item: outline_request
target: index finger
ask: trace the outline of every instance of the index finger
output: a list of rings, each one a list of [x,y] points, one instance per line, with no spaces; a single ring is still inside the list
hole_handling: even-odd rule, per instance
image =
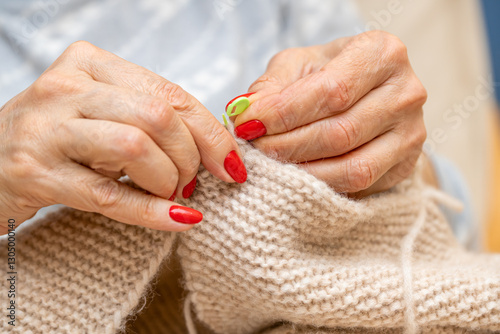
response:
[[[142,67],[127,61],[111,53],[93,46],[89,43],[84,42],[72,48],[84,48],[80,52],[72,51],[75,55],[80,55],[75,62],[79,69],[87,73],[96,81],[118,86],[131,88],[147,94],[162,98],[172,106],[181,118],[191,134],[198,148],[201,157],[201,161],[207,170],[220,179],[227,182],[244,182],[246,178],[246,171],[241,160],[241,152],[234,138],[200,102],[177,85],[154,73]],[[236,161],[235,168],[226,168],[228,160]],[[87,54],[82,58],[81,53]]]

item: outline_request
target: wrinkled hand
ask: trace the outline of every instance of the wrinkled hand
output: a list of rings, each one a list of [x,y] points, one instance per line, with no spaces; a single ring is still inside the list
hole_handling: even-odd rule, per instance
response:
[[[289,49],[279,53],[270,61],[266,73],[250,86],[249,92],[257,92],[249,97],[251,104],[247,110],[235,118],[236,134],[244,139],[253,140],[253,145],[268,155],[281,161],[292,162],[326,182],[337,191],[360,197],[388,189],[409,175],[412,171],[421,152],[426,136],[422,107],[426,100],[426,92],[410,66],[405,46],[396,37],[384,32],[368,32],[352,37],[336,40],[328,44],[304,48]]]
[[[82,210],[96,212],[125,223],[140,225],[156,229],[181,231],[186,230],[202,217],[198,212],[179,206],[172,208],[175,203],[166,199],[174,195],[188,197],[193,191],[200,162],[215,176],[226,182],[235,182],[225,167],[229,152],[240,174],[231,174],[243,183],[244,166],[238,165],[240,152],[234,139],[208,110],[180,87],[149,71],[85,42],[74,43],[27,89],[7,103],[0,111],[0,234],[5,234],[8,219],[13,218],[18,224],[34,215],[41,207],[59,203]],[[149,193],[144,193],[120,182],[116,179],[125,174]]]

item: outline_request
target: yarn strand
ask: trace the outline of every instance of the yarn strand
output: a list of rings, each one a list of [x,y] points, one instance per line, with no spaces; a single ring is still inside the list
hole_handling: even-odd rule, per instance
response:
[[[428,201],[440,202],[451,209],[457,211],[463,210],[463,203],[437,189],[428,187],[428,188],[424,190],[424,202],[414,223],[410,230],[403,240],[401,248],[401,258],[403,278],[403,287],[405,306],[405,334],[416,334],[420,332],[415,313],[413,295],[413,287],[412,256],[413,254],[415,241],[419,234],[426,220]]]
[[[425,222],[427,208],[425,203],[421,209],[415,222],[408,233],[402,241],[402,247],[401,256],[403,279],[403,292],[405,304],[405,334],[415,334],[419,333],[419,327],[416,321],[414,306],[413,293],[412,257],[415,241]]]
[[[191,294],[188,294],[185,299],[184,304],[184,311],[183,309],[185,321],[188,332],[188,334],[197,334],[197,332],[192,315],[191,306]]]

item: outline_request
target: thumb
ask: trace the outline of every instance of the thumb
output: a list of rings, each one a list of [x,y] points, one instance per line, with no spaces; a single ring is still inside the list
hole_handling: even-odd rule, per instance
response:
[[[308,68],[314,63],[313,56],[312,47],[310,48],[293,48],[284,50],[276,54],[269,62],[265,73],[254,82],[250,86],[248,91],[258,93],[256,97],[260,97],[274,93],[279,92],[304,76],[309,74],[310,70]]]

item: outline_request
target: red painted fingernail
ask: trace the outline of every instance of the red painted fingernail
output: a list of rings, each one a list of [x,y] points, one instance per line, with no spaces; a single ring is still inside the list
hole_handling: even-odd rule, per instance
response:
[[[237,96],[227,103],[226,107],[225,108],[226,112],[228,107],[228,106],[237,99],[241,97],[247,97],[247,98],[256,93],[254,92],[250,92],[252,93],[248,93]]]
[[[167,200],[172,201],[176,200],[175,199],[175,193]]]
[[[234,149],[226,157],[224,161],[224,166],[229,175],[238,183],[244,183],[247,178],[247,172],[245,167],[242,161]]]
[[[189,198],[195,190],[197,179],[196,175],[193,180],[183,188],[182,196],[185,198]]]
[[[264,135],[267,133],[267,129],[261,121],[257,120],[252,120],[242,124],[235,128],[235,132],[236,136],[245,140],[250,140],[255,139]]]
[[[200,212],[191,208],[180,206],[174,205],[170,207],[169,214],[172,219],[177,222],[185,224],[196,224],[200,222],[203,218],[203,214]]]

